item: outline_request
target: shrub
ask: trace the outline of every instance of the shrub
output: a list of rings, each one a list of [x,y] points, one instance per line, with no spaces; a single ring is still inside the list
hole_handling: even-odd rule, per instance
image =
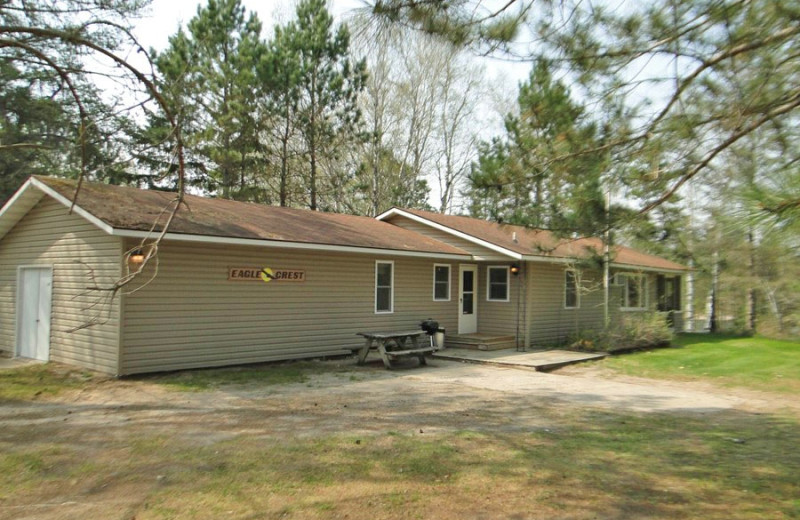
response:
[[[568,348],[582,351],[595,352],[610,352],[668,346],[673,336],[673,332],[667,324],[666,313],[652,312],[654,313],[633,313],[623,315],[619,322],[605,330],[593,331],[584,331],[573,336],[568,342]]]

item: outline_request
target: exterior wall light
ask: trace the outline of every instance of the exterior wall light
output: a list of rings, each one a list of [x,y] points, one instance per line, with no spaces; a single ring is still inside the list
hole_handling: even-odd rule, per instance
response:
[[[132,264],[139,265],[144,262],[145,256],[142,249],[137,248],[131,252],[129,256],[129,260]]]
[[[519,274],[520,270],[520,266],[517,264],[512,264],[510,267],[510,272],[515,276]]]

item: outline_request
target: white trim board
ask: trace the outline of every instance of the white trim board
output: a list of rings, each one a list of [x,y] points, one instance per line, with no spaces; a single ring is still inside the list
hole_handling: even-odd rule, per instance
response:
[[[309,250],[363,254],[374,254],[396,256],[459,260],[472,259],[470,255],[464,255],[428,252],[399,250],[356,246],[346,246],[272,240],[239,238],[175,233],[168,233],[164,236],[164,240],[231,245]],[[158,232],[151,232],[120,229],[114,229],[111,235],[129,238],[151,238],[157,236]]]

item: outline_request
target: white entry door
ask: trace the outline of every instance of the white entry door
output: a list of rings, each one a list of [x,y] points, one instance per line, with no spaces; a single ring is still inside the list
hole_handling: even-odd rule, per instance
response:
[[[478,300],[477,295],[477,266],[473,265],[459,265],[459,309],[458,334],[465,334],[477,332],[477,304]]]
[[[17,331],[17,356],[46,361],[49,357],[50,325],[52,289],[52,269],[48,267],[21,267],[18,272]]]

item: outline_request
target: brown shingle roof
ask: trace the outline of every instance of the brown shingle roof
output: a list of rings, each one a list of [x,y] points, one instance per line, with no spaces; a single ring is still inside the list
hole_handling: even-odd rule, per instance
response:
[[[550,231],[531,229],[521,226],[502,224],[468,217],[448,215],[419,210],[402,209],[401,210],[446,227],[472,236],[516,253],[527,256],[540,256],[544,258],[588,258],[602,254],[603,248],[601,239],[596,238],[563,239],[555,237]],[[688,270],[683,265],[624,246],[614,246],[612,250],[612,261],[615,265],[670,270]],[[513,240],[516,232],[516,242]]]
[[[169,233],[231,238],[277,241],[334,246],[355,247],[434,254],[469,255],[465,251],[417,233],[368,217],[318,212],[186,195],[186,206],[179,211],[169,229]],[[84,183],[78,196],[77,205],[115,229],[142,231],[149,231],[155,221],[165,222],[164,210],[175,197],[174,193],[94,183]],[[69,200],[74,196],[76,181],[47,177],[35,178]]]

